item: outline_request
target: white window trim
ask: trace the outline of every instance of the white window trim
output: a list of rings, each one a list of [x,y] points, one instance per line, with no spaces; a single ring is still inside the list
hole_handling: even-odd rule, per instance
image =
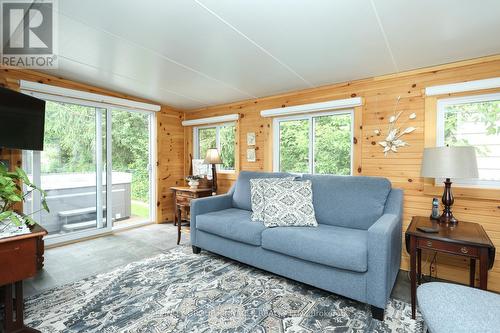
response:
[[[273,172],[280,172],[280,122],[294,120],[309,120],[309,173],[313,174],[314,168],[314,129],[315,123],[314,118],[317,117],[335,115],[343,115],[348,114],[351,118],[351,141],[350,162],[351,166],[350,175],[353,175],[354,151],[354,146],[353,142],[354,136],[354,109],[349,109],[345,110],[333,111],[327,112],[323,112],[300,115],[275,118],[273,120]]]
[[[88,102],[109,105],[118,108],[122,108],[135,110],[138,109],[146,111],[159,112],[162,106],[153,104],[135,101],[127,99],[93,93],[50,85],[30,81],[20,80],[20,88],[24,94],[40,93],[65,98],[74,98]]]
[[[212,124],[200,126],[193,126],[193,159],[204,159],[205,157],[199,156],[199,140],[198,142],[199,136],[198,132],[200,129],[211,128],[216,128],[216,148],[220,151],[220,134],[219,136],[220,127],[232,125],[236,128],[237,123],[234,121],[216,124]],[[234,169],[228,170],[224,169],[220,169],[220,165],[216,165],[217,172],[222,173],[234,173],[236,168],[235,164]],[[237,157],[235,156],[235,162]],[[236,148],[235,153],[236,155]]]
[[[360,97],[353,97],[355,98],[342,99],[316,103],[298,105],[294,106],[263,110],[261,112],[261,117],[270,117],[291,115],[295,114],[312,113],[316,113],[322,111],[342,110],[363,105],[363,99]]]
[[[444,137],[444,118],[446,106],[460,104],[483,102],[495,100],[500,100],[500,93],[495,93],[491,94],[474,95],[459,97],[440,99],[437,102],[437,111],[436,134],[436,146],[445,146]],[[465,187],[475,187],[496,188],[500,188],[500,181],[472,179],[461,179],[459,180],[454,180],[454,184]],[[435,179],[435,185],[441,185],[444,180],[442,179]]]

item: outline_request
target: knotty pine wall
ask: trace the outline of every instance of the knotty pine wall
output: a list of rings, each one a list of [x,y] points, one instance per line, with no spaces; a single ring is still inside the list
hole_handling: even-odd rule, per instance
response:
[[[186,120],[235,113],[239,113],[241,118],[238,122],[239,160],[240,170],[272,171],[272,118],[262,118],[259,111],[266,109],[341,99],[359,96],[364,98],[361,120],[361,137],[357,138],[356,153],[361,155],[360,162],[353,167],[355,175],[382,176],[390,179],[394,187],[404,189],[404,231],[408,225],[412,216],[418,215],[425,216],[430,214],[432,191],[424,190],[424,179],[420,177],[420,165],[426,136],[432,138],[434,129],[433,125],[426,125],[432,118],[426,119],[424,87],[500,76],[500,56],[493,56],[403,73],[355,81],[263,98],[194,110],[186,113]],[[462,192],[454,191],[457,196],[453,211],[458,218],[481,223],[493,241],[497,249],[496,261],[494,267],[489,273],[489,289],[500,292],[500,256],[498,252],[500,248],[500,191],[489,191],[485,197],[480,190],[471,190]],[[408,121],[405,125],[418,127],[415,132],[405,137],[410,146],[401,149],[399,153],[385,157],[379,145],[380,137],[374,137],[374,129],[386,130],[389,116],[393,113],[398,96],[402,96],[397,110],[406,110],[405,115],[415,112],[418,117],[413,121]],[[440,254],[437,259],[437,275],[441,278],[467,283],[468,277],[466,260]],[[248,132],[256,132],[256,162],[246,162],[246,136]],[[185,174],[190,164],[188,153],[192,151],[192,128],[185,128]],[[221,192],[227,190],[237,175],[219,175]],[[403,244],[401,269],[408,270],[409,259]],[[429,264],[423,264],[424,273],[428,274]],[[423,261],[431,254],[423,252]],[[435,193],[442,193],[440,189],[434,189]]]
[[[181,124],[183,113],[175,110],[167,106],[162,106],[161,111],[157,113],[157,175],[157,201],[156,205],[157,209],[157,213],[156,222],[159,223],[173,220],[173,200],[172,195],[168,189],[171,186],[182,185],[184,173],[183,166],[184,148],[183,144],[184,138],[183,128]],[[155,103],[132,96],[104,89],[38,72],[29,70],[17,69],[10,69],[0,66],[0,86],[6,87],[15,90],[19,90],[19,81],[24,80],[54,85],[66,88],[106,95],[138,101],[150,103]],[[19,150],[13,150],[3,149],[0,155],[0,159],[6,159],[11,160],[11,165],[21,165],[21,155]]]

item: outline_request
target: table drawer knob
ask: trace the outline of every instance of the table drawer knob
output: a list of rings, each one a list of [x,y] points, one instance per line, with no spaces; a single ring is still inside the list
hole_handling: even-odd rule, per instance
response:
[[[432,241],[427,241],[426,245],[429,247],[432,247]]]
[[[467,254],[469,251],[466,247],[462,247],[460,250],[463,254]]]

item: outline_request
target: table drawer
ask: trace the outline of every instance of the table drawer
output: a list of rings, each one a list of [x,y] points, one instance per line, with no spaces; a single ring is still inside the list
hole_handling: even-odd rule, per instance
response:
[[[480,256],[477,247],[456,244],[429,239],[418,239],[417,246],[418,248],[434,250],[439,251],[466,256],[476,257]]]
[[[175,193],[177,198],[181,197],[194,198],[196,197],[196,194],[192,192],[182,191],[183,192],[179,191]]]
[[[176,199],[176,203],[178,204],[189,205],[191,200],[195,198],[184,196],[177,196]]]
[[[28,239],[23,239],[12,242],[0,243],[0,285],[22,280],[35,275],[37,271],[37,254],[36,239],[32,238]]]

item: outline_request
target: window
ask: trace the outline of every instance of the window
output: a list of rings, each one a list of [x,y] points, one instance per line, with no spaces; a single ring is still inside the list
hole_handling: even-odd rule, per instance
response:
[[[235,169],[235,123],[228,123],[219,125],[198,127],[194,127],[194,155],[196,159],[204,159],[209,148],[218,148],[223,164],[217,167],[221,170],[225,170],[229,171]]]
[[[339,112],[279,118],[274,119],[274,171],[301,173],[351,175],[353,140],[353,111],[341,111]]]
[[[472,146],[476,147],[479,175],[479,179],[463,180],[458,180],[455,182],[464,185],[480,185],[488,187],[496,187],[500,186],[500,94],[482,95],[438,100],[438,107],[437,136],[437,146],[447,145],[454,146]]]

